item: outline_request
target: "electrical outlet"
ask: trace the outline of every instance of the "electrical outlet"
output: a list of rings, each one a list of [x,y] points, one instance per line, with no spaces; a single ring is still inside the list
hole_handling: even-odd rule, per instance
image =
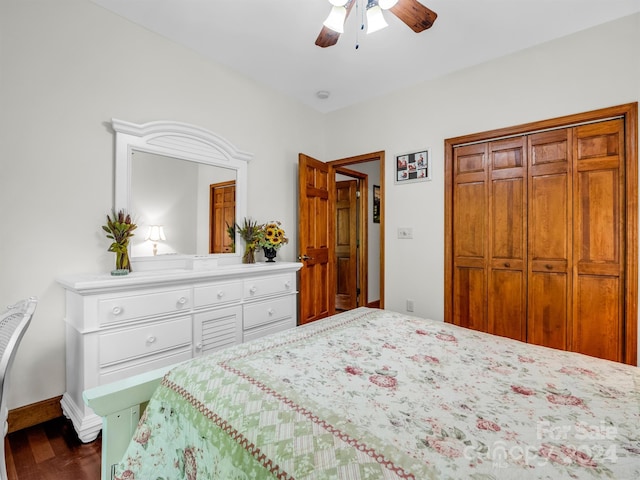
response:
[[[413,312],[414,310],[414,301],[409,299],[407,299],[406,302],[406,308],[407,312]]]
[[[401,227],[397,229],[398,234],[398,238],[401,239],[412,239],[413,237],[413,229],[410,227]]]

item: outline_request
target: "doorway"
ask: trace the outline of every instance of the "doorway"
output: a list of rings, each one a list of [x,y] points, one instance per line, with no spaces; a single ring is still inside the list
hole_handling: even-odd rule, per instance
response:
[[[335,179],[336,191],[334,206],[336,231],[336,248],[333,262],[336,279],[335,292],[336,296],[335,311],[343,311],[362,306],[374,308],[383,308],[384,274],[384,208],[380,202],[379,213],[374,220],[374,186],[378,191],[383,192],[384,166],[384,151],[327,162],[333,167]],[[351,182],[352,188],[348,190],[340,189],[341,182]],[[345,216],[349,215],[350,232],[347,236]],[[346,192],[348,192],[350,206],[347,206]],[[349,248],[350,256],[345,255],[345,248]],[[380,194],[380,198],[375,200],[382,200],[384,195]]]
[[[368,174],[343,167],[336,167],[335,172],[335,257],[334,268],[336,280],[335,303],[336,312],[350,310],[360,306],[367,306],[369,298],[368,293],[368,225]],[[379,293],[375,293],[376,300],[379,300]]]
[[[304,154],[299,154],[298,183],[298,259],[304,264],[298,273],[299,303],[298,322],[303,325],[336,313],[337,280],[336,275],[336,169],[340,168],[352,171],[351,176],[367,178],[367,203],[363,202],[361,209],[372,213],[367,215],[367,235],[361,238],[361,246],[366,241],[368,247],[358,270],[361,280],[360,304],[384,309],[384,152],[380,151],[327,162],[322,162]],[[374,208],[377,213],[376,218],[378,222],[372,227]],[[373,205],[374,196],[372,190],[375,184],[377,205]],[[365,283],[367,295],[363,294]]]
[[[236,185],[235,181],[227,181],[210,185],[210,201],[209,242],[209,253],[232,253],[235,251],[234,236],[230,234],[230,229],[234,233],[235,221],[236,199]]]

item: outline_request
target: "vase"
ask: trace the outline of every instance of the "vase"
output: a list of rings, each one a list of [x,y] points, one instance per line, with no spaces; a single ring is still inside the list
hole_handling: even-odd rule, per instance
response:
[[[267,258],[266,262],[275,262],[274,258],[275,259],[277,252],[275,248],[263,247],[263,251],[266,258]]]
[[[242,259],[242,263],[248,264],[252,264],[255,263],[255,248],[251,247],[245,247],[245,251],[243,256]]]
[[[131,267],[127,249],[125,249],[124,252],[116,252],[116,262],[115,269],[111,273],[112,275],[117,276],[127,275],[131,271]]]

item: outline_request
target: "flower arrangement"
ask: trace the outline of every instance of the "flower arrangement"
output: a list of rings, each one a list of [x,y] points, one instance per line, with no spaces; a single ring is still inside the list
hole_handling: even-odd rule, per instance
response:
[[[260,246],[260,242],[263,234],[263,226],[256,221],[249,219],[245,217],[241,226],[236,223],[235,227],[240,236],[245,242],[245,251],[242,259],[243,263],[255,263],[255,250]]]
[[[281,228],[281,222],[277,221],[273,221],[262,226],[262,233],[259,244],[264,248],[278,249],[284,244],[288,243],[288,239],[283,228]]]
[[[116,269],[112,274],[125,274],[131,271],[131,267],[128,254],[128,247],[130,238],[134,236],[133,231],[138,227],[133,221],[130,214],[126,214],[124,210],[120,210],[117,214],[113,209],[111,218],[107,213],[107,223],[101,227],[108,234],[105,236],[113,241],[107,250],[116,253]]]

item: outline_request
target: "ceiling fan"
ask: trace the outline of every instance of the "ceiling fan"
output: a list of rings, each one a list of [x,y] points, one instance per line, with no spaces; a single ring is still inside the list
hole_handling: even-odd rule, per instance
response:
[[[366,13],[368,26],[367,33],[371,33],[387,26],[381,11],[387,9],[414,31],[418,33],[431,27],[437,18],[437,14],[416,0],[366,0]],[[335,45],[344,29],[344,23],[352,9],[360,0],[328,0],[332,5],[332,10],[323,24],[323,27],[315,42],[317,46],[324,48]]]

